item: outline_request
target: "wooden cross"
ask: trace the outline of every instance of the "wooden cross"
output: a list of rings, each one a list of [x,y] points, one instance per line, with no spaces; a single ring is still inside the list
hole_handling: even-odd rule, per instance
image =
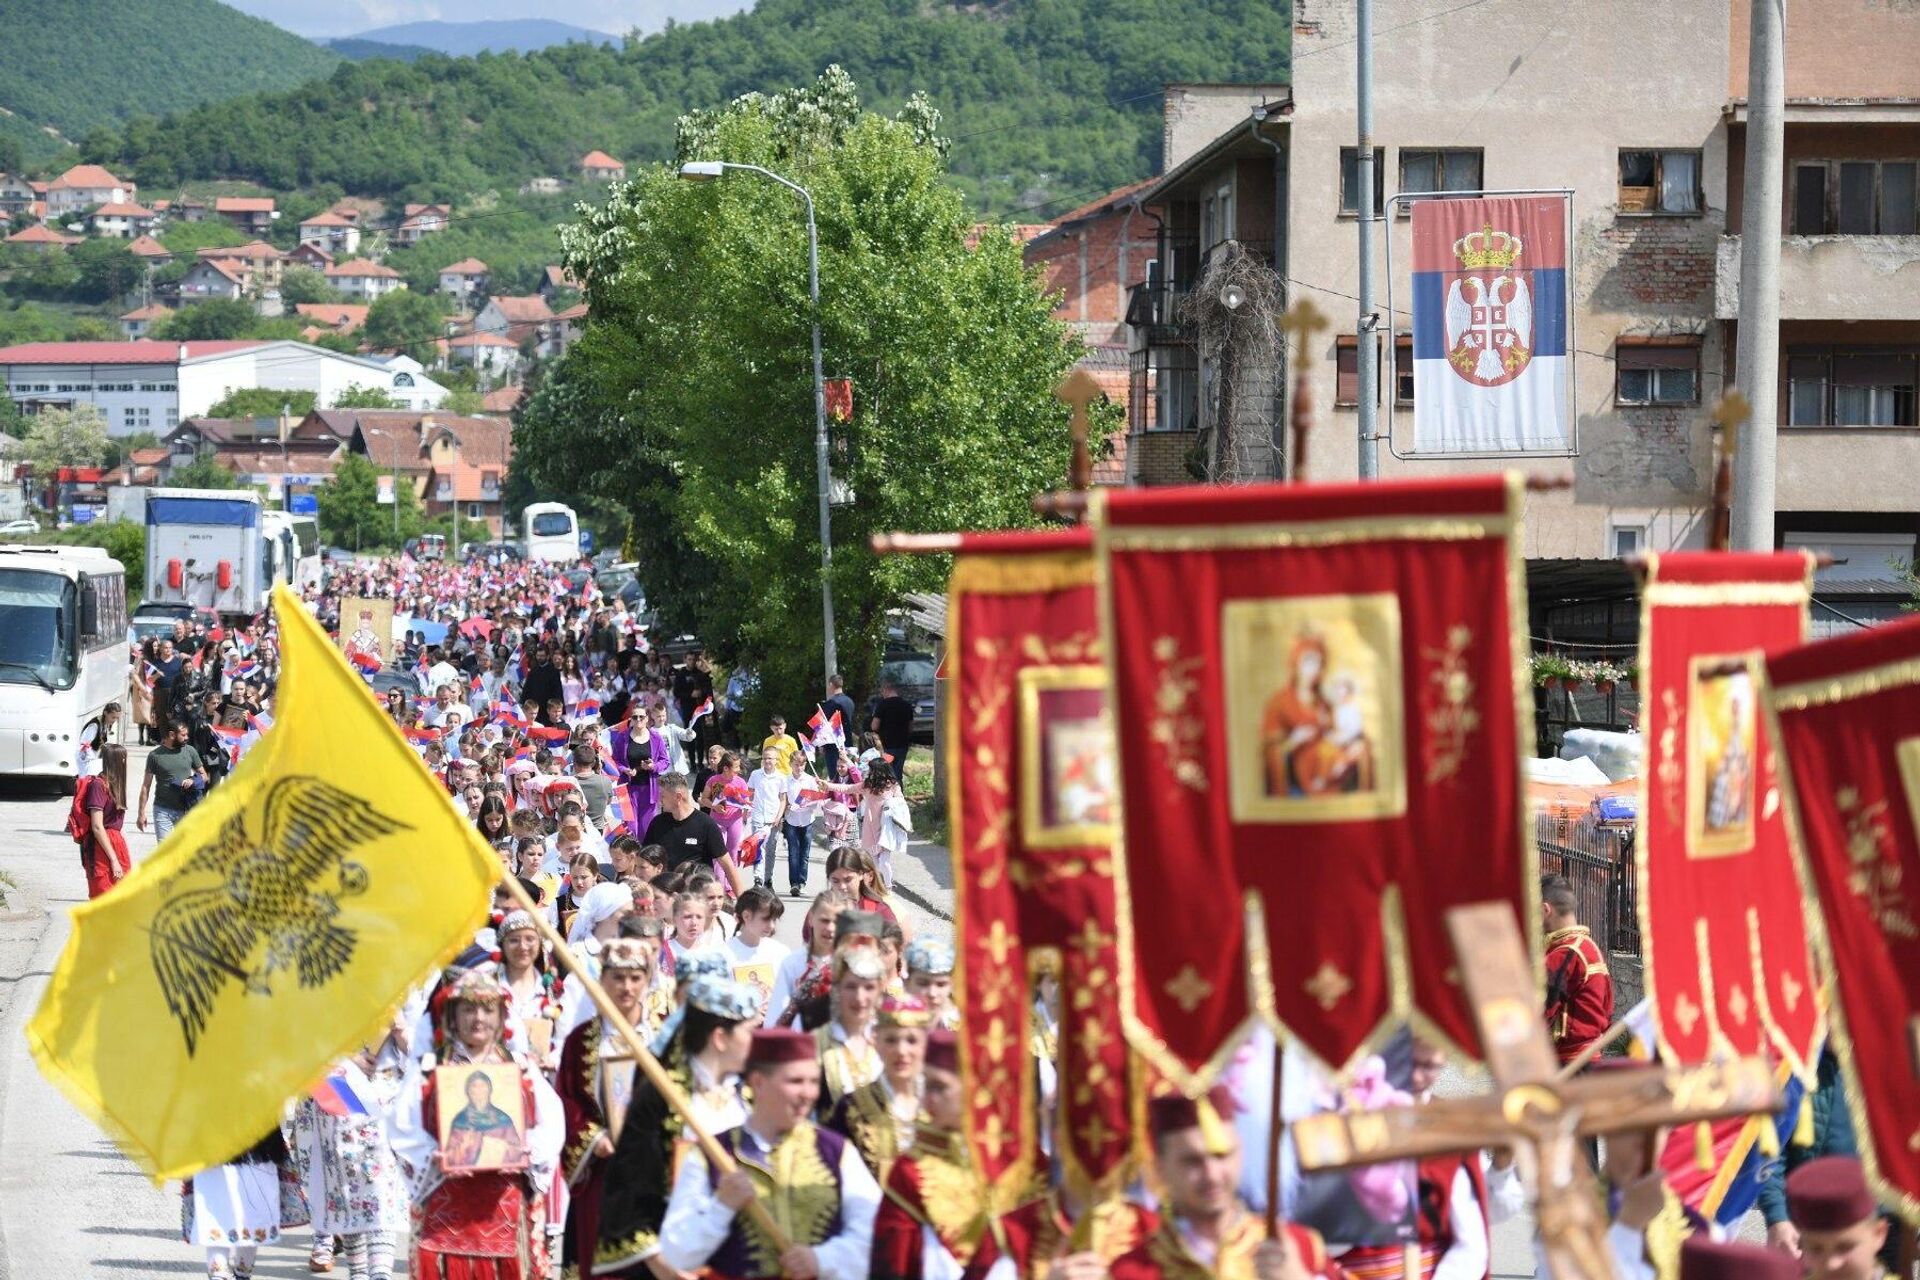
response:
[[[1554,1280],[1602,1280],[1616,1275],[1605,1237],[1609,1223],[1579,1142],[1579,1138],[1774,1111],[1781,1104],[1770,1070],[1763,1058],[1737,1058],[1696,1068],[1605,1073],[1564,1081],[1545,1027],[1528,957],[1510,906],[1503,902],[1456,907],[1447,916],[1449,933],[1495,1087],[1491,1095],[1440,1100],[1382,1111],[1320,1114],[1293,1123],[1292,1130],[1301,1167],[1312,1172],[1493,1147],[1513,1148],[1520,1172],[1533,1191],[1537,1224]]]
[[[1293,456],[1289,474],[1294,483],[1304,482],[1308,455],[1308,442],[1313,419],[1313,407],[1308,377],[1309,361],[1308,347],[1316,333],[1327,328],[1330,322],[1308,298],[1303,298],[1283,315],[1280,325],[1295,343],[1295,381],[1290,426],[1293,436]]]
[[[1071,490],[1083,494],[1091,485],[1091,461],[1089,445],[1090,422],[1089,406],[1104,395],[1096,380],[1083,368],[1077,367],[1056,387],[1053,395],[1071,408],[1070,433],[1072,444],[1068,481]]]
[[[1751,408],[1746,397],[1736,389],[1729,389],[1716,404],[1710,418],[1721,432],[1721,445],[1713,479],[1711,521],[1709,532],[1709,549],[1719,551],[1726,551],[1730,544],[1730,514],[1732,479],[1732,461],[1737,452],[1739,429],[1750,420]]]

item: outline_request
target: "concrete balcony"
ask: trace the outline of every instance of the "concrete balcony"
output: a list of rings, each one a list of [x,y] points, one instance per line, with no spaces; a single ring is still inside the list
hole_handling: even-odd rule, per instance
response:
[[[1920,236],[1834,235],[1783,237],[1780,270],[1782,320],[1920,320]],[[1721,236],[1717,253],[1715,306],[1718,319],[1738,318],[1741,236]]]
[[[1779,510],[1876,513],[1913,513],[1918,502],[1914,477],[1920,474],[1920,428],[1900,427],[1783,427],[1779,434],[1775,507]]]

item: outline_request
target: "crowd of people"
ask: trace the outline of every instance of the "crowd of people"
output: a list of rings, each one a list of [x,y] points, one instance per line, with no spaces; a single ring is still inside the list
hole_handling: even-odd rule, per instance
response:
[[[1258,1276],[1265,1280],[1403,1276],[1403,1245],[1339,1248],[1296,1224],[1269,1232],[1244,1118],[1267,1103],[1227,1087],[1202,1098],[1154,1097],[1144,1109],[1154,1160],[1135,1197],[1090,1216],[1054,1178],[1011,1200],[986,1198],[963,1129],[953,945],[943,936],[910,936],[891,896],[913,823],[901,784],[912,710],[892,689],[863,717],[836,676],[798,733],[780,716],[750,734],[741,717],[745,677],[721,678],[701,652],[663,653],[628,608],[539,565],[398,561],[357,565],[306,596],[321,624],[365,643],[348,601],[390,600],[396,624],[365,671],[393,720],[534,907],[501,887],[489,922],[451,966],[413,994],[382,1039],[345,1060],[260,1143],[183,1187],[183,1231],[218,1279],[251,1274],[260,1246],[301,1223],[311,1228],[310,1270],[383,1280],[409,1246],[412,1275],[437,1280],[543,1280],[550,1276],[995,1280]],[[162,839],[270,727],[278,667],[270,618],[230,629],[188,619],[134,651],[133,723],[152,748],[132,807],[113,709],[87,733],[71,826],[93,894],[126,874],[125,809]],[[1681,1213],[1658,1172],[1656,1134],[1609,1140],[1613,1255],[1624,1276],[1813,1275],[1868,1280],[1885,1236],[1855,1162],[1841,1155],[1806,1162],[1775,1188],[1792,1246],[1745,1252]],[[1423,1278],[1488,1275],[1492,1226],[1521,1203],[1511,1159],[1496,1152],[1420,1163],[1410,1210]],[[1615,1015],[1604,961],[1576,920],[1564,884],[1545,884],[1550,1026],[1567,1061],[1604,1032]],[[1028,1028],[1042,1135],[1060,1081],[1051,1058],[1064,992],[1044,975]],[[1439,1071],[1438,1051],[1415,1043],[1411,1102],[1426,1097]],[[666,1073],[666,1089],[639,1067],[629,1026]],[[796,898],[801,942],[791,949],[775,935]],[[825,889],[807,896],[812,859],[825,849]]]

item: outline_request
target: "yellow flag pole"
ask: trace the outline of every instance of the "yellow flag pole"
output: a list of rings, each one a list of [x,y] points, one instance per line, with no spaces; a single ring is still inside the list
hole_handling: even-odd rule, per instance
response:
[[[689,1098],[660,1064],[629,1020],[619,1012],[602,986],[588,974],[584,966],[515,877],[504,873],[499,883],[505,887],[518,906],[531,916],[537,928],[554,949],[556,958],[578,979],[601,1014],[611,1023],[633,1053],[637,1067],[691,1131],[709,1165],[723,1175],[735,1171],[736,1162],[701,1125],[694,1114]],[[793,1243],[758,1197],[747,1204],[745,1211],[773,1243],[777,1252],[784,1253]]]

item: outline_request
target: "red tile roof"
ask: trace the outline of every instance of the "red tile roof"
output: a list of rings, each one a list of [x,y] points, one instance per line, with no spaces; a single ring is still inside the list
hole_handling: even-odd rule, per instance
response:
[[[482,411],[488,413],[510,413],[520,402],[524,394],[524,388],[517,386],[507,386],[488,392],[482,398]]]
[[[328,277],[361,277],[400,278],[400,273],[395,269],[367,259],[354,259],[327,267],[323,273]]]
[[[577,289],[578,284],[562,265],[547,265],[544,269],[544,277],[549,286],[556,289],[563,288]]]
[[[172,309],[159,304],[149,304],[124,314],[119,317],[122,321],[131,320],[158,320],[174,314]]]
[[[273,212],[275,208],[275,200],[271,197],[217,197],[214,202],[215,211],[221,213],[240,213]]]
[[[513,349],[517,347],[517,343],[496,334],[481,332],[466,334],[450,339],[448,345],[455,348],[489,346]]]
[[[403,206],[403,216],[408,218],[427,213],[450,214],[450,206],[443,204],[424,204],[408,203]]]
[[[137,465],[147,466],[157,464],[167,459],[170,451],[165,446],[130,450],[128,458]]]
[[[608,169],[624,168],[623,163],[604,152],[596,149],[589,152],[581,160],[579,165],[583,168]]]
[[[587,316],[589,309],[586,303],[578,303],[554,314],[554,319],[563,321],[568,320],[582,319]]]
[[[202,267],[210,269],[238,285],[247,285],[249,278],[249,273],[245,267],[223,258],[202,258],[188,274]]]
[[[303,228],[312,226],[335,227],[350,227],[356,224],[330,209],[321,213],[302,220],[299,225]]]
[[[370,307],[365,304],[304,303],[295,305],[299,315],[339,332],[351,332],[363,325]]]
[[[240,246],[202,248],[196,251],[198,257],[209,260],[218,259],[254,261],[279,259],[288,256],[269,242],[257,240]]]
[[[129,250],[136,255],[147,257],[172,257],[171,251],[152,236],[143,234],[132,240],[128,246]]]
[[[533,323],[540,322],[553,318],[553,314],[545,298],[537,294],[533,295],[497,295],[490,299],[490,305],[498,308],[499,312],[510,324]]]
[[[116,177],[101,165],[75,165],[52,181],[49,189],[90,189],[124,187],[129,185]]]
[[[189,360],[266,345],[258,340],[210,340],[181,343],[152,340],[90,341],[29,343],[0,348],[0,365],[131,365],[142,364],[165,365],[178,363],[180,349],[184,344]]]
[[[487,264],[476,258],[470,257],[439,269],[441,274],[480,275],[488,273],[490,269]]]
[[[1158,181],[1158,177],[1149,177],[1122,186],[1110,192],[1059,216],[1056,220],[1056,224],[1072,222],[1099,212],[1137,192],[1143,190]]]
[[[94,216],[150,218],[156,216],[154,211],[134,203],[122,202],[109,202],[98,207],[94,212]]]
[[[81,238],[56,231],[44,225],[34,225],[6,237],[6,243],[29,244],[49,244],[70,245],[79,243]]]

